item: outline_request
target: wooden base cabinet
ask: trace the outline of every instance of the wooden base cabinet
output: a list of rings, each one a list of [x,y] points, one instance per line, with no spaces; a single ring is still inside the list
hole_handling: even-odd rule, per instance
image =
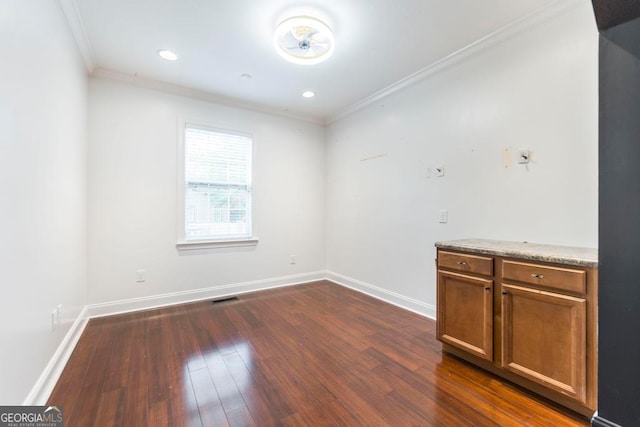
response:
[[[482,278],[447,272],[440,272],[438,280],[442,285],[438,297],[439,316],[437,326],[439,339],[444,342],[457,347],[486,360],[493,361],[493,281]]]
[[[474,363],[584,415],[592,416],[596,408],[596,367],[596,318],[597,308],[596,301],[597,271],[594,267],[569,266],[494,256],[480,256],[476,254],[438,249],[438,283],[437,337],[443,342],[444,350]],[[480,262],[484,268],[477,268]]]
[[[502,367],[514,373],[571,397],[582,403],[586,403],[586,299],[569,296],[516,286],[502,285]]]
[[[485,360],[493,361],[493,282],[493,258],[468,254],[454,253],[443,251],[439,253],[438,262],[443,269],[438,271],[438,293],[437,336],[441,341],[456,347]]]

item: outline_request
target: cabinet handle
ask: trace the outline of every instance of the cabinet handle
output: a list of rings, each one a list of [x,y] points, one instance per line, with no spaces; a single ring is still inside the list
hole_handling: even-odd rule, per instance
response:
[[[485,287],[486,292],[487,291],[491,290],[491,288],[489,287]]]
[[[531,275],[531,276],[537,279],[543,279],[544,276],[541,274],[534,273],[532,274]]]
[[[467,264],[466,261],[458,261],[457,264],[463,266],[461,265],[465,265]]]
[[[502,295],[507,295],[508,294],[507,291],[502,291]]]

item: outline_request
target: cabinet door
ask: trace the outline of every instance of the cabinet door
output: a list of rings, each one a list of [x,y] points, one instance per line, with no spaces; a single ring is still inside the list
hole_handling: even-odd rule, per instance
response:
[[[586,397],[586,303],[584,299],[517,286],[502,284],[502,365],[505,369],[569,396],[584,404]]]
[[[493,361],[493,281],[481,278],[448,272],[438,271],[438,307],[437,336],[443,342],[464,350],[481,358]]]

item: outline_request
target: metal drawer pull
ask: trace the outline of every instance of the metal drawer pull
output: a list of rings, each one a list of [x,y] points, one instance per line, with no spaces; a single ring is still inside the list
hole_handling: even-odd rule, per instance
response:
[[[539,279],[543,279],[544,276],[541,274],[534,273],[530,275],[533,277]]]
[[[485,291],[486,290],[488,291],[492,289],[489,287],[485,287]]]
[[[457,264],[463,266],[461,265],[465,265],[467,264],[466,261],[458,261]]]

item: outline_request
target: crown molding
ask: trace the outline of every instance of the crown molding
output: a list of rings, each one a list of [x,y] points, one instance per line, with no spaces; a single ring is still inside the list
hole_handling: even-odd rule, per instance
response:
[[[300,115],[259,104],[240,101],[236,99],[219,95],[205,90],[196,89],[98,67],[94,60],[91,46],[75,0],[58,0],[90,76],[119,82],[223,105],[326,126],[338,121],[416,83],[421,82],[447,68],[521,33],[540,25],[560,14],[581,4],[585,0],[557,0],[507,25],[388,86],[328,117],[321,117]]]
[[[584,0],[557,0],[552,3],[541,8],[505,26],[433,63],[414,73],[359,101],[331,116],[325,122],[326,126],[336,122],[381,100],[407,87],[427,79],[441,71],[506,40],[540,25],[568,10],[584,2]]]
[[[118,82],[170,94],[182,96],[225,106],[247,110],[259,113],[271,115],[320,125],[324,125],[325,121],[321,118],[293,114],[287,111],[281,111],[275,108],[253,103],[243,102],[233,98],[218,95],[214,93],[157,80],[98,67],[94,71],[90,73],[91,77]]]
[[[91,45],[87,36],[85,27],[77,7],[75,0],[57,0],[66,18],[69,28],[78,47],[88,73],[92,73],[96,66],[93,56]]]

